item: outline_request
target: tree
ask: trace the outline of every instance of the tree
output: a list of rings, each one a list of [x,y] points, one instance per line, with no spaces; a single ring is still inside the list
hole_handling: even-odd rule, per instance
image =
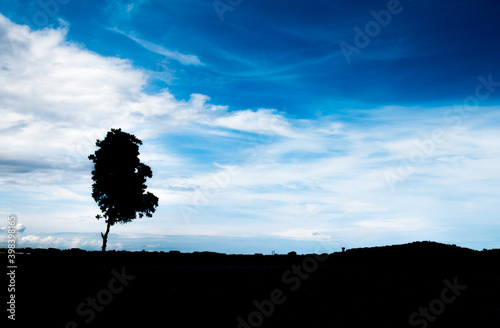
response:
[[[147,187],[145,183],[147,178],[152,178],[152,169],[139,161],[139,145],[142,145],[142,141],[132,135],[117,129],[112,129],[107,134],[104,140],[97,140],[95,145],[99,148],[88,158],[94,162],[94,169],[92,173],[92,196],[98,205],[102,213],[96,215],[97,220],[104,218],[107,225],[106,232],[101,234],[103,240],[102,251],[105,252],[110,227],[117,223],[125,224],[143,216],[152,217],[158,205],[158,198],[150,192],[145,192]]]

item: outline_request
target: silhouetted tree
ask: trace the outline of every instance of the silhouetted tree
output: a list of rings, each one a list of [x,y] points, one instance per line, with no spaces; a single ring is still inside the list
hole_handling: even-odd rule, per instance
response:
[[[123,132],[119,129],[112,129],[107,134],[104,140],[97,140],[95,145],[99,148],[88,158],[94,162],[94,169],[91,174],[94,182],[92,186],[92,196],[101,210],[102,214],[95,215],[97,219],[104,218],[107,225],[106,232],[101,234],[103,240],[102,251],[106,250],[107,239],[110,227],[117,223],[127,223],[137,218],[137,214],[141,218],[145,215],[151,218],[158,205],[158,198],[150,192],[145,192],[147,187],[145,183],[147,178],[152,178],[152,169],[139,161],[139,145],[142,145],[142,141],[130,134]]]

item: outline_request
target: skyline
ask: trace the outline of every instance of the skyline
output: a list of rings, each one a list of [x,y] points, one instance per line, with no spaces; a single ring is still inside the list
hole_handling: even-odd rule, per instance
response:
[[[6,218],[15,213],[22,224],[18,237],[18,247],[42,247],[100,249],[105,223],[94,218],[100,212],[91,197],[91,162],[87,158],[111,128],[119,128],[142,139],[140,160],[152,168],[154,177],[147,182],[148,189],[161,199],[153,218],[138,219],[124,226],[112,226],[107,249],[146,250],[215,251],[229,253],[305,253],[429,240],[477,249],[500,247],[500,146],[500,67],[500,26],[495,16],[498,6],[493,0],[470,3],[418,1],[364,1],[354,4],[344,1],[237,2],[233,7],[224,1],[86,1],[49,0],[44,2],[5,1],[0,4],[0,212]],[[0,248],[7,244],[6,237],[0,239]]]

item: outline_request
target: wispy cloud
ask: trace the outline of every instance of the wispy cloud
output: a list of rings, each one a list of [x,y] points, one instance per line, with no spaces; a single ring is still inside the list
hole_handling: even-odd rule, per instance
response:
[[[461,126],[448,125],[441,114],[454,107],[419,108],[392,106],[365,111],[345,110],[343,115],[321,115],[307,119],[293,117],[274,109],[234,109],[213,103],[207,95],[195,93],[181,100],[167,90],[146,94],[147,75],[126,60],[98,55],[67,40],[67,28],[33,31],[0,16],[0,96],[0,115],[4,118],[0,124],[0,207],[0,212],[16,213],[31,232],[25,243],[45,247],[96,247],[100,238],[79,241],[76,234],[59,240],[58,232],[85,233],[102,229],[102,223],[94,219],[97,209],[90,196],[90,163],[86,157],[94,151],[95,139],[102,139],[110,127],[118,127],[135,134],[145,142],[140,157],[153,168],[154,176],[148,183],[153,192],[160,197],[160,206],[153,219],[138,220],[131,226],[113,227],[118,235],[131,229],[138,233],[150,233],[152,229],[165,236],[220,236],[235,238],[277,238],[312,243],[315,236],[342,242],[344,246],[392,243],[428,239],[474,246],[481,234],[484,247],[497,242],[498,226],[497,221],[500,174],[496,168],[500,163],[500,152],[495,149],[500,140],[498,107],[483,107],[462,120]],[[400,166],[416,148],[415,140],[426,140],[437,127],[446,132],[443,140],[415,169],[414,173],[398,183],[394,191],[389,188],[384,173]],[[186,207],[196,212],[187,223],[181,210]],[[188,63],[197,60],[178,57]]]
[[[132,34],[128,34],[116,28],[110,28],[110,30],[125,36],[132,40],[146,49],[150,51],[164,56],[168,59],[175,60],[179,62],[184,65],[204,65],[201,61],[197,56],[193,55],[186,55],[181,53],[177,51],[172,51],[167,49],[162,46],[153,43],[139,38]]]

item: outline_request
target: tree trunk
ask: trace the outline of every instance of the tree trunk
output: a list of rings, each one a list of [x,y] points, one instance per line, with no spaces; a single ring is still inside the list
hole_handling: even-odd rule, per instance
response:
[[[109,219],[107,223],[107,228],[105,234],[101,233],[102,239],[103,237],[103,242],[102,251],[105,252],[106,250],[107,240],[110,228],[110,224]]]

